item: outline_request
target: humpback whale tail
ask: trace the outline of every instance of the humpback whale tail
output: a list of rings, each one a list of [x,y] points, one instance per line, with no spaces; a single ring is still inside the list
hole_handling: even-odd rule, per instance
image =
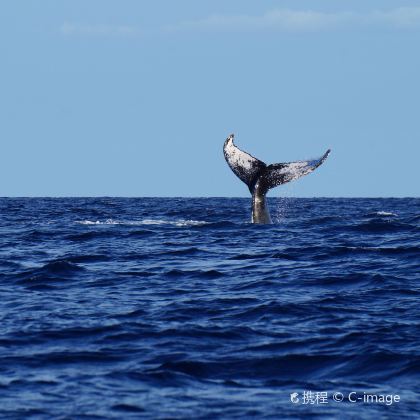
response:
[[[232,133],[225,141],[223,150],[225,158],[229,166],[232,170],[248,187],[253,198],[252,219],[253,223],[271,223],[271,219],[269,214],[265,196],[268,191],[272,188],[299,178],[312,172],[325,161],[331,151],[329,149],[321,158],[312,160],[283,163],[279,163],[267,165],[263,162],[236,147],[234,143],[234,136]]]

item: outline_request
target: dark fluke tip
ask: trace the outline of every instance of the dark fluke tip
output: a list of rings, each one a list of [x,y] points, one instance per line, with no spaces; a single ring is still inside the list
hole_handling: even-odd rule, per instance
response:
[[[326,159],[329,155],[331,151],[331,149],[328,149],[324,154],[321,159]]]

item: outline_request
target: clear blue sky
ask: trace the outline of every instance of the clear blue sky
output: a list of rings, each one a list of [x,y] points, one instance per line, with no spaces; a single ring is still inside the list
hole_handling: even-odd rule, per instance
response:
[[[420,5],[418,1],[340,1],[170,0],[139,1],[135,0],[35,0],[22,2],[4,0],[0,6],[0,94],[1,196],[247,196],[247,188],[231,172],[223,159],[222,144],[229,133],[235,132],[237,145],[268,163],[287,161],[320,156],[328,147],[332,147],[332,155],[316,172],[295,182],[293,186],[276,188],[269,195],[320,196],[419,196],[420,114]]]

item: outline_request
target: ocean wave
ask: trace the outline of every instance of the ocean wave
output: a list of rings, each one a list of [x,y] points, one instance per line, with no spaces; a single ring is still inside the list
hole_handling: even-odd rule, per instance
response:
[[[164,274],[164,275],[168,277],[194,277],[204,279],[223,277],[224,275],[223,273],[217,270],[212,269],[210,270],[187,270],[173,269],[168,271]]]
[[[142,413],[146,411],[146,410],[138,405],[119,403],[121,404],[116,404],[112,406],[111,407],[112,410],[114,410],[125,413]]]
[[[382,211],[378,211],[374,213],[373,214],[373,215],[380,216],[392,217],[396,217],[398,216],[397,214],[393,212]],[[371,215],[370,213],[369,215]]]
[[[246,356],[242,359],[228,358],[217,361],[211,359],[206,361],[190,360],[167,362],[160,365],[156,371],[171,371],[180,372],[193,377],[212,379],[225,379],[236,380],[250,377],[261,380],[282,378],[291,380],[311,378],[315,375],[322,376],[332,365],[336,366],[335,373],[341,377],[354,377],[363,372],[365,379],[372,378],[385,380],[391,378],[415,359],[411,357],[384,352],[372,352],[372,353],[355,358],[353,354],[341,355],[309,355],[305,353],[280,356],[247,358]]]
[[[29,289],[36,290],[49,290],[66,286],[68,281],[84,272],[84,267],[66,260],[53,260],[39,267],[33,268],[28,270],[24,270],[8,275],[9,280],[13,280],[17,284],[24,286]]]
[[[112,226],[116,225],[127,226],[137,226],[148,225],[152,226],[167,225],[180,227],[197,226],[205,225],[209,222],[204,221],[192,220],[187,220],[179,219],[175,220],[155,219],[131,220],[122,220],[106,219],[105,221],[101,221],[97,220],[96,221],[88,220],[79,220],[74,222],[82,225],[108,225]]]
[[[390,220],[382,219],[373,219],[371,220],[351,224],[347,226],[342,226],[338,229],[343,230],[356,231],[368,233],[394,232],[407,231],[414,229],[411,224]]]

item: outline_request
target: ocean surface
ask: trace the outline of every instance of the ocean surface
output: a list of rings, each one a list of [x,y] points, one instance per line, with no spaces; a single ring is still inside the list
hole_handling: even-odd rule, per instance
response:
[[[419,394],[420,384],[419,353],[420,199],[269,199],[274,225],[254,226],[250,222],[250,199],[208,198],[68,198],[52,199],[2,198],[0,204],[0,419],[55,419],[148,418],[157,419],[280,418],[420,418]],[[382,396],[382,402],[362,400],[368,395]]]

